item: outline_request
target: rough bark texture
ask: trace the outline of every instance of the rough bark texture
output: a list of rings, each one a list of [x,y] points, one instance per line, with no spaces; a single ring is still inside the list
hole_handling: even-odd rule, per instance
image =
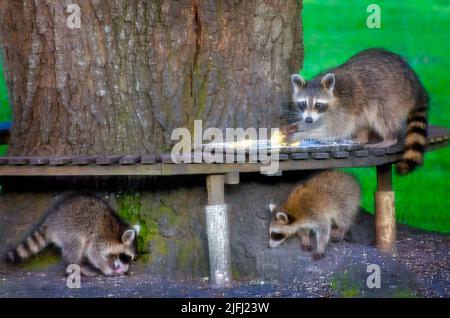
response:
[[[301,1],[209,1],[193,0],[171,1],[117,0],[104,1],[96,0],[36,0],[3,0],[0,4],[0,32],[6,71],[14,117],[9,154],[14,155],[112,154],[166,151],[171,145],[170,134],[175,127],[192,127],[195,119],[204,119],[204,127],[268,127],[279,124],[279,114],[289,95],[289,74],[298,71],[303,57],[300,19]],[[66,7],[75,2],[81,7],[81,29],[68,29]]]

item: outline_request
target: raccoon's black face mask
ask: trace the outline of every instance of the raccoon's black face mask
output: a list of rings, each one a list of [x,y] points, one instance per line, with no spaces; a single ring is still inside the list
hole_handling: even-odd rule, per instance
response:
[[[270,248],[274,248],[281,244],[286,238],[286,235],[282,233],[273,231],[270,231],[269,246]]]
[[[269,229],[269,247],[274,248],[276,247],[288,238],[287,232],[285,232],[286,228],[292,220],[291,221],[287,213],[281,212],[277,206],[273,204],[269,204],[269,208],[272,214]]]
[[[293,100],[296,116],[296,120],[303,122],[300,126],[301,130],[309,130],[319,127],[321,120],[327,111],[334,98],[334,94],[335,78],[334,74],[330,73],[325,75],[322,79],[315,79],[308,83],[298,74],[293,74],[291,80],[293,87]]]

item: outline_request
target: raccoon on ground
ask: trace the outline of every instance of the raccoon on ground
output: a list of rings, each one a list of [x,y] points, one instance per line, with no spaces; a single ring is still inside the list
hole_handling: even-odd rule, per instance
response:
[[[336,241],[341,241],[346,233],[350,228],[359,210],[361,192],[358,182],[348,174],[336,171],[324,171],[314,175],[295,187],[289,195],[286,201],[278,205],[270,204],[271,218],[269,229],[269,247],[274,248],[293,235],[300,237],[302,249],[312,251],[311,233],[315,236],[316,246],[313,253],[313,259],[319,259],[323,257],[329,240]]]
[[[65,265],[75,264],[80,266],[81,273],[86,276],[94,276],[101,274],[110,276],[123,274],[128,272],[130,264],[136,255],[136,238],[140,228],[138,225],[131,227],[122,220],[106,202],[93,195],[76,193],[65,194],[49,209],[37,225],[25,239],[6,255],[6,261],[13,263],[21,262],[40,252],[51,243],[60,249]]]

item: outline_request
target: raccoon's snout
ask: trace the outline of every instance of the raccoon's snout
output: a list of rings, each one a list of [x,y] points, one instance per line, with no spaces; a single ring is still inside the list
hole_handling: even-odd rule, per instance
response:
[[[309,116],[305,118],[305,122],[308,123],[312,123],[313,122],[313,118]]]

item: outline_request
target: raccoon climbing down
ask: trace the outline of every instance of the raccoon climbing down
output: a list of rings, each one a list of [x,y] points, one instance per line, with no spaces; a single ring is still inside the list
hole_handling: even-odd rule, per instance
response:
[[[416,73],[399,55],[382,49],[368,49],[357,54],[349,59],[346,63],[321,73],[308,82],[299,75],[293,73],[291,80],[293,87],[293,101],[296,108],[294,113],[298,131],[288,139],[329,138],[356,138],[363,144],[367,144],[371,133],[381,138],[382,142],[366,145],[370,147],[387,147],[396,143],[399,138],[405,138],[405,149],[403,157],[397,166],[397,171],[401,174],[406,174],[411,171],[417,166],[423,164],[423,155],[427,140],[427,120],[428,96]]]
[[[274,248],[293,235],[297,235],[301,240],[302,249],[309,251],[313,250],[310,235],[311,231],[316,237],[316,247],[313,253],[313,259],[319,259],[324,256],[325,249],[331,236],[332,241],[341,241],[352,224],[359,209],[360,197],[360,187],[356,180],[348,174],[335,171],[327,171],[318,173],[293,189],[285,202],[277,206],[271,203],[270,208],[272,215],[269,230],[269,247]]]
[[[50,208],[31,234],[27,237],[13,250],[7,253],[6,260],[15,263],[20,262],[38,253],[48,245],[53,244],[61,250],[65,265],[76,264],[80,266],[81,273],[86,276],[95,276],[100,273],[108,276],[125,274],[129,269],[129,265],[136,255],[136,237],[139,231],[139,226],[130,227],[117,216],[109,205],[95,196],[76,194],[70,194],[65,196]]]

